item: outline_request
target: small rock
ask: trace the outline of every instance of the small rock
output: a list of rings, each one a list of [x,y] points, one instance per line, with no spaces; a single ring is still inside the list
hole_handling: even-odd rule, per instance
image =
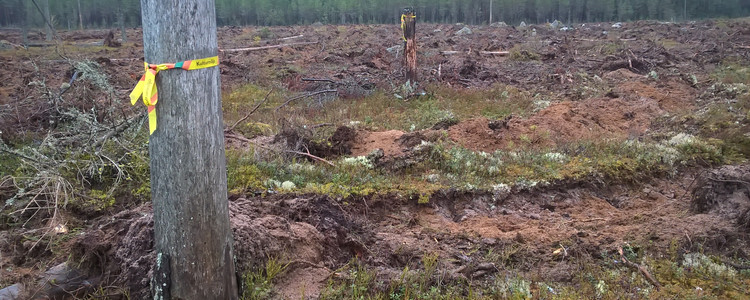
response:
[[[524,28],[528,26],[524,21],[522,21],[519,26],[519,27]]]
[[[371,152],[367,155],[367,159],[376,164],[384,157],[384,150],[380,148],[377,148]]]
[[[533,214],[528,214],[527,217],[534,220],[538,220],[541,219],[541,216],[538,214],[531,213]]]
[[[509,26],[504,22],[497,22],[493,23],[489,26],[492,27],[499,28],[503,28]]]
[[[482,238],[482,243],[486,245],[492,246],[497,244],[497,240],[492,238],[484,238],[483,240]]]
[[[474,217],[478,215],[474,210],[469,209],[465,209],[463,213],[464,213],[460,220],[462,222],[470,218]]]
[[[429,182],[432,183],[438,183],[440,179],[440,175],[438,174],[428,174],[425,179]]]
[[[9,49],[10,49],[14,48],[12,44],[9,42],[5,40],[0,40],[0,49],[4,50]]]
[[[386,49],[386,51],[393,54],[393,53],[397,53],[402,51],[403,47],[402,45],[398,45]]]
[[[463,28],[455,33],[455,35],[459,36],[464,35],[469,35],[473,34],[472,30],[468,27],[463,27]]]
[[[12,285],[2,289],[0,289],[0,299],[4,300],[8,300],[19,299],[19,295],[23,292],[24,287],[22,283],[19,283]]]
[[[620,22],[618,22],[614,24],[613,23],[612,28],[622,28],[623,24]]]
[[[563,25],[560,21],[556,20],[554,22],[550,23],[551,24],[549,26],[553,29],[557,29],[563,26]]]

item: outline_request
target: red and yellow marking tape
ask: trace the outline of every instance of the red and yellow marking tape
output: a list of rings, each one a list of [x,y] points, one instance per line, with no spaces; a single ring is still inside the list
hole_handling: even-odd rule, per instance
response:
[[[138,99],[142,98],[144,103],[148,109],[150,135],[156,130],[157,124],[155,107],[158,101],[158,94],[155,80],[157,74],[161,71],[172,69],[194,70],[218,66],[219,62],[218,56],[212,57],[194,60],[189,60],[171,64],[154,64],[144,63],[145,67],[145,72],[138,83],[130,94],[131,104],[135,105]]]

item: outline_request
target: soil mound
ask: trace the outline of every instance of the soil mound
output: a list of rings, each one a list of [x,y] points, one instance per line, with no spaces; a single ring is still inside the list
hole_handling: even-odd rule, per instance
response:
[[[652,120],[666,112],[661,106],[658,99],[642,97],[612,98],[596,98],[575,102],[567,101],[553,104],[527,119],[515,118],[506,119],[498,126],[497,121],[484,118],[464,120],[446,130],[450,140],[465,148],[477,151],[492,152],[496,150],[513,148],[514,145],[527,144],[542,147],[547,147],[575,142],[601,138],[614,139],[636,138],[648,131]],[[402,156],[409,148],[419,143],[416,139],[430,141],[427,137],[436,130],[426,130],[418,134],[403,140],[404,133],[400,131],[372,132],[360,131],[357,139],[352,146],[352,155],[365,155],[378,148],[384,149],[386,157]],[[674,98],[659,98],[667,101]]]
[[[290,263],[286,271],[275,284],[277,297],[300,298],[303,290],[306,296],[315,297],[338,268],[355,258],[377,271],[384,281],[397,280],[404,267],[417,269],[422,256],[432,253],[441,257],[440,269],[445,271],[447,282],[469,278],[481,279],[495,272],[509,268],[537,276],[543,281],[569,282],[571,268],[566,259],[552,252],[565,244],[565,256],[600,258],[628,242],[664,249],[688,234],[690,245],[704,245],[702,251],[724,253],[746,257],[746,234],[720,210],[684,216],[694,200],[684,196],[692,180],[691,174],[669,180],[656,180],[639,191],[625,186],[614,186],[603,189],[581,187],[514,192],[494,203],[492,193],[444,191],[433,194],[428,205],[395,197],[382,197],[344,200],[346,208],[337,200],[322,196],[288,195],[240,198],[229,202],[239,272],[244,272],[261,266],[272,257]],[[153,254],[150,205],[97,221],[98,230],[90,231],[76,239],[74,257],[82,259],[92,275],[107,274],[130,286],[131,296],[145,299]],[[711,180],[714,194],[728,196],[741,192],[737,185]],[[748,165],[741,170],[714,170],[712,175],[735,173],[747,175]],[[503,260],[492,260],[485,254],[489,251],[509,254]],[[485,265],[495,265],[491,272],[481,269]]]

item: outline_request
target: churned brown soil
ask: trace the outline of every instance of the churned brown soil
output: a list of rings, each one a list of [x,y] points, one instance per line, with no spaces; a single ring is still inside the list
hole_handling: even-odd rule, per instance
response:
[[[548,281],[569,282],[581,266],[573,260],[600,259],[630,241],[664,252],[675,241],[687,250],[701,246],[703,251],[747,259],[748,199],[743,183],[749,172],[747,165],[710,169],[687,169],[669,178],[656,178],[644,183],[606,185],[595,182],[562,183],[550,187],[512,190],[508,193],[441,191],[432,195],[427,205],[399,194],[337,199],[324,195],[230,195],[229,204],[239,270],[247,271],[276,256],[291,263],[276,284],[279,298],[298,299],[303,295],[315,297],[340,268],[356,257],[388,281],[410,265],[414,270],[425,254],[438,253],[449,281],[484,278],[486,270],[471,269],[487,259],[488,251],[507,254],[494,272],[521,274]],[[696,98],[708,87],[704,84],[721,61],[731,56],[750,60],[750,30],[745,19],[718,24],[714,20],[686,24],[637,21],[615,30],[608,24],[590,24],[565,33],[545,26],[492,28],[479,26],[471,36],[455,35],[462,25],[421,24],[418,32],[420,47],[419,77],[425,82],[461,89],[479,89],[501,84],[533,91],[549,91],[557,97],[529,116],[512,116],[502,122],[476,117],[445,128],[406,133],[395,129],[378,132],[343,130],[326,154],[361,156],[381,148],[387,157],[399,157],[425,137],[442,136],[467,149],[489,152],[525,143],[543,148],[584,140],[637,138],[656,129],[655,119],[696,109]],[[357,25],[349,26],[306,26],[269,28],[275,37],[258,42],[252,39],[259,28],[220,28],[220,49],[288,44],[263,51],[221,52],[221,79],[226,92],[250,82],[283,84],[291,92],[319,91],[331,82],[302,81],[303,77],[335,80],[341,97],[356,98],[401,84],[404,72],[396,48],[401,43],[397,25]],[[0,135],[4,140],[26,138],[53,128],[50,116],[59,105],[71,105],[87,111],[97,107],[114,107],[126,116],[137,111],[125,99],[142,72],[141,31],[128,31],[129,42],[117,49],[80,46],[103,39],[105,31],[61,32],[67,46],[33,55],[18,49],[0,50]],[[65,261],[68,253],[76,257],[88,275],[130,289],[131,299],[145,299],[153,260],[152,211],[147,204],[92,216],[68,218],[81,227],[81,233],[53,253],[51,245],[37,245],[23,237],[42,229],[0,228],[0,277],[4,283],[33,281],[40,274],[41,260]],[[120,103],[111,103],[87,89],[70,90],[65,103],[50,101],[72,77],[75,68],[60,56],[97,61],[104,69]],[[481,51],[506,51],[514,48],[538,55],[529,61],[490,54]],[[578,90],[587,83],[601,85],[610,92],[588,96]],[[20,30],[0,30],[0,40],[20,44]],[[255,138],[259,144],[273,144],[271,136]],[[40,92],[34,82],[42,80],[48,89]],[[663,79],[651,81],[649,72],[656,71]],[[242,148],[236,140],[228,139],[229,147]],[[575,74],[586,74],[594,83]]]

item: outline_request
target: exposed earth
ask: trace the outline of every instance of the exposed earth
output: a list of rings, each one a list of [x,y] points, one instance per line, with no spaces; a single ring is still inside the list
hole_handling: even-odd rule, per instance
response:
[[[577,25],[569,31],[538,24],[527,27],[470,27],[473,34],[458,34],[464,25],[418,24],[420,88],[404,92],[398,25],[311,26],[219,29],[222,87],[226,96],[252,82],[283,90],[291,96],[336,89],[336,95],[310,97],[288,105],[309,105],[313,111],[335,101],[357,101],[381,92],[415,103],[442,88],[468,93],[504,86],[548,97],[513,104],[527,112],[496,117],[480,113],[418,129],[357,126],[346,119],[332,125],[331,147],[308,147],[310,153],[325,160],[372,155],[383,150],[375,167],[395,173],[420,156],[415,147],[428,143],[445,143],[480,153],[507,152],[522,144],[527,149],[561,149],[583,141],[637,141],[659,137],[668,140],[677,133],[699,135],[704,125],[689,115],[704,113],[713,102],[746,99],[750,89],[718,90],[715,74],[729,61],[750,62],[750,20],[733,20],[684,23],[634,22],[615,28],[612,23]],[[741,272],[750,258],[747,248],[750,237],[750,166],[742,158],[729,165],[699,162],[621,182],[589,176],[493,189],[444,188],[423,197],[392,191],[345,197],[320,193],[248,191],[230,192],[229,203],[239,270],[244,272],[261,268],[272,256],[290,263],[268,296],[277,299],[318,298],[334,282],[351,280],[354,261],[374,271],[384,290],[405,273],[425,270],[425,256],[438,255],[438,273],[429,280],[446,285],[489,286],[499,278],[526,278],[533,282],[578,287],[580,275],[589,271],[588,263],[629,269],[616,259],[621,249],[680,264],[690,252],[714,256]],[[142,106],[131,107],[127,95],[142,72],[141,30],[128,30],[128,41],[118,48],[96,46],[108,31],[73,31],[60,33],[61,45],[20,49],[20,30],[1,29],[0,60],[0,136],[9,146],[17,141],[41,144],[46,133],[57,128],[55,112],[66,106],[96,113],[103,123],[105,107],[128,117],[142,113]],[[109,299],[146,299],[153,256],[151,204],[132,198],[121,198],[110,208],[97,211],[62,210],[59,214],[76,233],[62,239],[46,238],[58,218],[23,215],[24,222],[9,217],[14,210],[4,207],[0,221],[0,289],[23,282],[26,293],[55,293],[60,300],[71,295],[48,286],[34,287],[49,268],[64,262],[77,275],[63,278],[79,297],[101,285],[111,287]],[[227,147],[234,150],[251,148],[303,150],[299,144],[310,141],[277,127],[273,133],[247,135],[237,130],[227,130]],[[66,86],[78,69],[70,61],[95,60],[106,73],[111,90],[103,93],[93,80]],[[654,285],[644,273],[630,269],[644,285],[621,284],[632,298],[645,298],[640,287]],[[8,174],[0,174],[0,200],[8,206],[16,188]],[[266,110],[269,119],[294,119],[275,107]],[[740,110],[737,121],[741,135],[746,133],[747,115]],[[735,293],[712,293],[717,298],[732,298],[748,292],[737,286]],[[289,46],[234,52],[230,49],[283,45]],[[543,298],[541,285],[531,285],[531,294]],[[649,273],[663,274],[655,262]],[[40,45],[42,33],[30,35]]]

